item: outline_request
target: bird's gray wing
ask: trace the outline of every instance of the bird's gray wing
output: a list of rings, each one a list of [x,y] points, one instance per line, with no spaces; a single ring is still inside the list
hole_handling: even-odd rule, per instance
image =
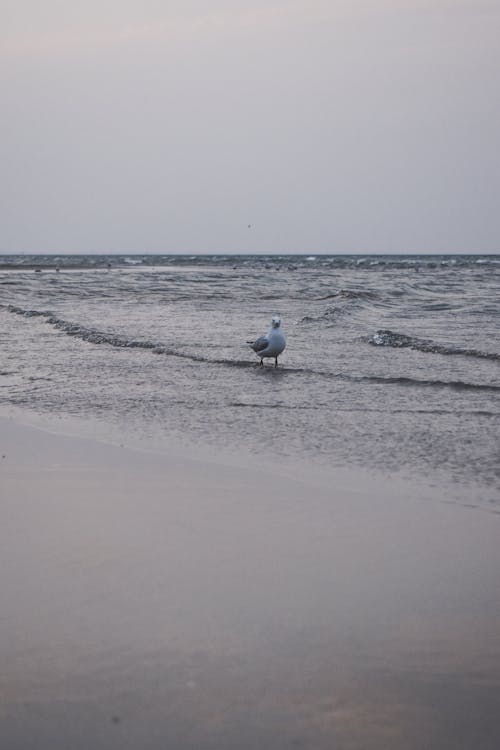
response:
[[[256,352],[262,351],[267,348],[267,347],[269,343],[268,339],[266,335],[263,335],[253,342],[249,342],[251,346],[252,349]]]

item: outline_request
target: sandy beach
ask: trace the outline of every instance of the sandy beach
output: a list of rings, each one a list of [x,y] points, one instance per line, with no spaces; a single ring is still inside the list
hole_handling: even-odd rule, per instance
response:
[[[0,76],[2,111],[0,199],[0,750],[500,750],[500,43],[500,0],[458,2],[170,0],[8,1],[0,6]]]
[[[0,727],[2,746],[10,750],[130,748],[332,748],[346,749],[497,748],[500,742],[500,515],[446,502],[439,497],[419,497],[418,487],[352,474],[319,473],[281,464],[261,464],[249,457],[227,460],[163,451],[147,452],[49,432],[4,417],[0,421],[1,550]]]

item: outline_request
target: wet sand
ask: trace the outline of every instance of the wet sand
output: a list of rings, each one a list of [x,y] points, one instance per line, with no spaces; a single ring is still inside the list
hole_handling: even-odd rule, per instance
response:
[[[263,464],[250,457],[203,457],[178,451],[146,452],[50,433],[4,418],[0,419],[0,594],[0,737],[7,750],[199,749],[299,748],[349,750],[435,749],[494,750],[500,746],[500,514],[446,502],[438,489],[432,497],[412,485],[346,472],[319,472],[295,466]]]

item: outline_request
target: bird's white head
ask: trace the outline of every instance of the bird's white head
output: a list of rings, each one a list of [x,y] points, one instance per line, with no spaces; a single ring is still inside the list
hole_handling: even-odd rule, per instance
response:
[[[281,325],[281,320],[279,316],[274,316],[272,319],[271,323],[273,328],[279,328]]]

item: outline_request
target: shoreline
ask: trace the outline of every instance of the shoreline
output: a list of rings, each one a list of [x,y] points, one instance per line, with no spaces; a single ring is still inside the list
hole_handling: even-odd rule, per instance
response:
[[[312,456],[280,455],[252,450],[242,445],[231,445],[219,443],[208,444],[191,440],[179,441],[176,435],[152,433],[128,434],[124,431],[123,425],[113,424],[105,420],[87,419],[74,415],[49,415],[39,412],[31,411],[19,406],[10,405],[0,410],[0,433],[2,422],[14,424],[51,435],[98,443],[104,447],[108,446],[156,456],[170,456],[176,459],[243,468],[249,463],[256,471],[265,470],[291,478],[303,479],[314,485],[328,486],[332,480],[346,487],[359,487],[363,491],[374,482],[377,491],[395,497],[402,496],[415,502],[443,503],[500,516],[500,507],[491,499],[485,500],[482,496],[494,495],[495,488],[472,482],[465,486],[444,476],[422,477],[402,471],[376,469],[372,466],[363,467],[355,463],[342,466],[338,463],[329,464],[326,460],[313,461]]]
[[[186,748],[299,747],[380,750],[431,747],[493,750],[499,745],[500,675],[500,518],[433,497],[419,498],[419,488],[409,482],[393,482],[348,471],[291,471],[287,462],[273,466],[252,456],[205,455],[183,450],[156,453],[53,432],[22,423],[15,417],[0,417],[0,484],[2,508],[0,590],[4,591],[0,637],[0,734],[9,748]]]

